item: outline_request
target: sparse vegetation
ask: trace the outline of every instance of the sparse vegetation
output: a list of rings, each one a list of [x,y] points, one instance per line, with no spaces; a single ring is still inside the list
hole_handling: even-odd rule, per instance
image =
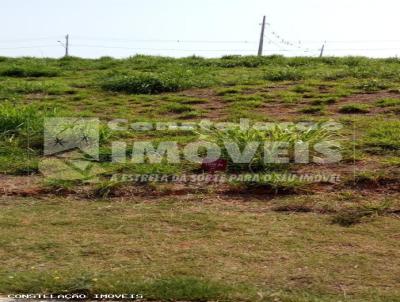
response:
[[[383,107],[383,108],[387,107],[391,107],[400,106],[400,99],[384,99],[377,101],[376,104],[379,107]]]
[[[340,113],[349,114],[359,114],[368,113],[369,111],[369,106],[362,104],[349,104],[342,106],[339,110]]]
[[[397,279],[400,268],[398,263],[399,203],[400,150],[399,97],[399,60],[355,57],[326,57],[322,58],[270,56],[231,56],[209,59],[194,56],[180,59],[137,55],[126,59],[85,59],[73,57],[58,59],[0,58],[0,295],[8,293],[131,292],[143,294],[146,300],[175,301],[378,301],[397,301],[400,296]],[[43,119],[49,116],[100,118],[99,158],[92,158],[87,154],[73,159],[78,169],[89,161],[98,168],[99,174],[82,173],[83,179],[73,180],[45,177],[40,168],[47,157],[43,155]],[[133,143],[144,141],[157,144],[164,141],[176,141],[182,154],[184,146],[200,139],[222,145],[222,161],[214,163],[180,161],[136,164],[132,161]],[[250,164],[234,161],[223,141],[238,143],[236,155],[246,154],[246,146],[255,141],[289,143],[290,148],[279,157],[290,158],[289,163],[268,163],[262,146],[257,149]],[[312,148],[300,153],[310,159],[319,158],[323,154],[313,146],[319,141],[332,139],[339,142],[343,160],[335,164],[293,163],[294,142],[308,143]],[[126,161],[112,163],[113,142],[126,142]],[[239,123],[243,126],[224,131],[216,131],[218,122]],[[338,130],[330,131],[309,126],[339,122]],[[258,123],[271,125],[267,130],[246,128],[246,117],[251,125]],[[116,120],[118,129],[110,130],[106,123]],[[154,128],[147,130],[135,127],[146,123]],[[190,129],[202,119],[205,127]],[[265,179],[251,178],[258,175],[270,176]]]

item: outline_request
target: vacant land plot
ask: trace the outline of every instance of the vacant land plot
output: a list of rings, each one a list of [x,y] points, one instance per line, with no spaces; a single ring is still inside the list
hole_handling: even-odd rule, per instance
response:
[[[339,58],[227,57],[212,59],[192,57],[182,59],[136,56],[125,60],[107,58],[89,60],[71,57],[62,59],[0,58],[0,294],[19,293],[140,293],[148,300],[209,301],[400,301],[400,120],[400,59]],[[321,139],[340,141],[341,160],[328,164],[319,162],[266,164],[258,153],[250,164],[235,164],[223,149],[223,160],[218,167],[182,160],[178,163],[134,163],[130,161],[132,145],[140,141],[162,142],[173,141],[180,147],[202,139],[221,145],[222,139],[238,142],[243,146],[256,138],[267,141],[273,136],[282,140],[300,141],[312,144]],[[53,117],[96,118],[100,119],[98,159],[89,165],[97,170],[94,176],[85,167],[78,171],[82,177],[64,177],[46,154],[44,137],[45,121]],[[145,131],[130,126],[145,122],[156,123],[197,124],[202,121],[238,123],[246,118],[252,125],[258,123],[333,123],[341,125],[334,133],[309,129],[303,134],[292,128],[274,128],[268,132],[248,130],[232,130],[221,135],[217,133],[167,128]],[[128,146],[127,161],[113,162],[113,142],[123,142]],[[248,180],[216,181],[234,176],[268,174],[268,180]],[[279,175],[336,176],[318,181],[305,181],[301,178],[280,178]],[[127,178],[114,177],[123,175],[164,175],[167,180]],[[116,118],[123,129],[108,127]],[[197,177],[197,181],[189,181],[186,177]]]

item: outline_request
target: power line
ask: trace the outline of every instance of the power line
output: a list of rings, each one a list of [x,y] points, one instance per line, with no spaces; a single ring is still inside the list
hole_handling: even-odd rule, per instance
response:
[[[210,44],[214,43],[218,44],[221,43],[244,44],[257,44],[257,41],[245,40],[190,40],[172,39],[168,40],[164,39],[141,39],[119,38],[108,38],[90,37],[78,36],[74,36],[75,41],[76,40],[83,40],[106,41],[115,41],[128,42],[161,43],[201,43],[206,44],[210,43]]]
[[[28,46],[12,47],[2,47],[0,48],[1,50],[5,50],[22,49],[26,49],[43,48],[47,48],[60,47],[57,45],[38,45],[36,46]]]
[[[58,38],[58,36],[52,36],[54,37],[50,37],[32,38],[25,38],[27,39],[22,38],[14,39],[4,40],[0,40],[0,43],[18,43],[31,42],[38,41],[49,40],[53,40]]]
[[[138,50],[166,51],[177,51],[200,52],[254,52],[254,49],[190,49],[168,48],[141,48],[118,46],[96,45],[74,44],[69,45],[74,47],[89,48],[104,48],[115,49]],[[399,50],[399,48],[336,48],[327,50],[331,51],[382,51]],[[0,47],[0,50],[26,49],[45,48],[53,48],[60,47],[56,44],[52,45],[43,45],[29,46],[7,47]],[[299,50],[293,49],[275,48],[277,49],[268,49],[264,50],[272,52],[276,51],[289,52],[295,52]],[[320,49],[316,48],[311,50],[319,51]]]

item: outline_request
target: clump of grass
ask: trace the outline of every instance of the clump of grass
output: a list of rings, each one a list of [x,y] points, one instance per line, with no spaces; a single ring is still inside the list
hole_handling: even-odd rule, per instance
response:
[[[267,65],[272,63],[272,62],[275,58],[271,56],[271,57],[248,56],[228,55],[227,55],[222,57],[222,58],[215,61],[215,65],[219,67],[228,68],[240,67],[255,68],[263,65]]]
[[[40,66],[33,66],[25,67],[14,66],[1,70],[0,71],[0,76],[15,77],[19,78],[22,77],[54,77],[59,75],[59,71],[53,68],[51,68]]]
[[[386,107],[394,107],[400,105],[400,99],[383,99],[376,102],[376,104],[377,107],[385,108]]]
[[[190,119],[202,116],[202,111],[197,110],[193,110],[191,111],[185,112],[182,114],[181,114],[180,118],[185,119]]]
[[[361,223],[361,222],[363,218],[371,216],[373,213],[370,211],[366,211],[362,209],[352,209],[354,210],[349,210],[343,211],[337,214],[333,217],[331,221],[333,224],[337,224],[344,227],[349,227],[353,225]]]
[[[367,113],[370,111],[368,106],[364,104],[349,104],[341,107],[339,110],[340,113],[349,114],[360,114]]]
[[[53,194],[59,195],[63,195],[72,193],[76,193],[77,189],[77,187],[82,183],[78,180],[67,180],[54,178],[50,178],[45,180],[43,184],[45,188]]]
[[[324,107],[322,106],[308,106],[310,107],[306,107],[300,110],[301,113],[310,114],[322,114],[324,110]]]
[[[381,153],[400,152],[400,121],[394,120],[392,121],[381,121],[373,123],[367,131],[365,136],[363,145],[366,149],[368,151],[372,153]]]
[[[238,127],[230,127],[224,130],[218,129],[212,129],[203,133],[203,138],[218,145],[221,149],[223,159],[227,161],[229,170],[250,171],[250,172],[259,171],[263,171],[267,169],[275,169],[279,170],[287,167],[287,164],[273,163],[267,161],[268,157],[278,151],[279,147],[275,142],[286,143],[290,146],[294,146],[298,142],[308,143],[310,146],[328,139],[332,138],[332,133],[327,130],[320,127],[311,127],[307,129],[300,129],[293,125],[285,126],[276,125],[263,130],[250,127],[247,129],[242,129]],[[247,148],[250,148],[252,152],[249,163],[240,163],[240,161],[227,146],[234,144],[234,148],[238,147],[241,153]],[[263,147],[265,143],[271,143],[270,150],[266,151],[272,154],[265,154]],[[259,143],[258,147],[255,143]]]
[[[51,81],[24,81],[22,82],[13,82],[4,87],[0,87],[0,91],[3,93],[14,94],[28,94],[41,93],[51,95],[73,94],[77,92],[66,85],[62,83],[58,82]]]
[[[43,114],[35,106],[29,105],[27,106],[15,105],[9,102],[4,102],[6,103],[0,104],[0,136],[7,136],[9,137],[14,136],[22,132],[36,132],[42,129],[43,121]]]
[[[194,109],[189,105],[177,103],[170,103],[172,104],[168,104],[162,107],[162,111],[165,112],[177,113],[178,114],[192,111]]]
[[[327,97],[329,98],[324,98],[318,99],[311,101],[311,104],[314,105],[318,106],[323,105],[330,105],[336,103],[336,101],[337,99],[333,97]]]
[[[383,90],[388,88],[389,86],[384,82],[380,80],[375,79],[373,80],[372,80],[355,85],[355,88],[362,90],[365,92],[370,93]]]
[[[389,158],[384,161],[384,163],[388,164],[389,166],[393,166],[400,167],[400,157],[392,157],[394,158]]]
[[[157,94],[165,92],[175,92],[194,87],[208,87],[213,81],[212,74],[208,73],[204,69],[184,70],[170,67],[167,71],[158,73],[140,72],[128,75],[117,75],[100,81],[100,87],[104,90],[115,92],[121,92],[135,94]]]
[[[264,74],[264,79],[270,81],[298,81],[304,79],[304,73],[301,71],[295,68],[279,68],[277,69],[269,69],[265,75]]]
[[[179,102],[182,104],[186,104],[188,105],[195,104],[204,104],[208,102],[207,99],[193,98],[188,98]]]
[[[334,216],[331,221],[333,224],[337,224],[345,227],[349,227],[362,222],[367,218],[371,218],[373,216],[378,216],[382,215],[386,213],[391,206],[387,203],[383,203],[376,205],[365,205],[361,207],[357,208],[347,209],[341,211]]]
[[[219,96],[223,96],[228,95],[241,93],[243,89],[242,88],[232,87],[230,88],[225,88],[217,90],[216,93]]]
[[[230,102],[238,103],[242,102],[247,104],[248,105],[254,105],[256,104],[261,105],[263,100],[263,97],[259,95],[233,95],[231,96],[225,96],[224,99],[225,101]]]
[[[20,146],[19,142],[9,139],[2,141],[4,138],[0,137],[0,173],[3,173],[15,175],[27,175],[38,172],[38,152],[29,148],[24,148]]]
[[[303,85],[298,85],[296,86],[291,90],[297,93],[304,93],[311,92],[314,90],[311,87]]]
[[[117,76],[106,80],[101,83],[101,88],[105,90],[116,92],[122,92],[140,94],[156,94],[164,92],[171,92],[178,91],[181,87],[177,81],[168,80],[164,79],[157,75],[151,74],[137,74],[139,75],[127,76]]]
[[[110,181],[105,181],[98,183],[95,187],[92,192],[92,196],[96,198],[107,198],[115,195],[119,189],[121,189],[126,182],[121,181],[109,180]]]

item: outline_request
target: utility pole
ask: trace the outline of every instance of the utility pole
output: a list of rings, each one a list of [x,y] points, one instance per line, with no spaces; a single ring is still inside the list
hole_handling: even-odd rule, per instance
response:
[[[320,58],[323,57],[324,52],[325,44],[323,44],[320,52]]]
[[[258,56],[262,56],[263,52],[264,36],[266,20],[266,16],[264,16],[263,19],[261,32],[259,46],[258,52]]]
[[[68,57],[69,55],[69,35],[68,33],[65,37],[65,43],[64,43],[61,41],[57,41],[65,50],[65,57]]]
[[[69,55],[69,35],[68,33],[65,37],[66,42],[65,43],[65,57],[68,57]]]

